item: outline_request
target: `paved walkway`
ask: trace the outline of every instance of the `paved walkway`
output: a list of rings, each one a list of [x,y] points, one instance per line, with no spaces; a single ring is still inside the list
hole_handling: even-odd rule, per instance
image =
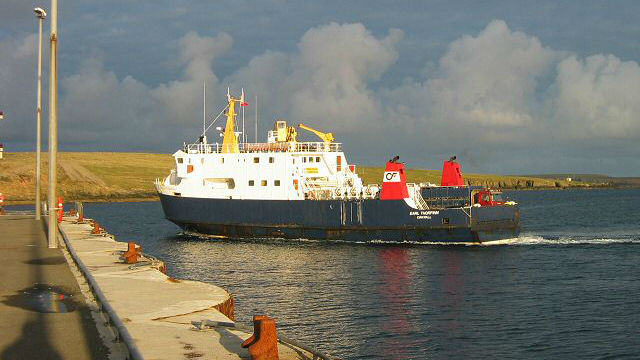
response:
[[[43,223],[35,221],[32,216],[0,216],[0,359],[107,359],[108,350],[103,344],[75,279],[60,249],[48,249]],[[48,297],[49,292],[41,290],[54,290],[65,295],[64,301],[60,301],[60,297]],[[40,312],[43,311],[57,311],[66,309],[74,311],[64,312]]]

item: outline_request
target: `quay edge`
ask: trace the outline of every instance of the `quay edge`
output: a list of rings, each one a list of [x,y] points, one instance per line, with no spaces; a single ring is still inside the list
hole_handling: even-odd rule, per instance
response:
[[[194,331],[193,323],[204,319],[226,323],[234,322],[218,310],[231,300],[231,296],[226,290],[214,285],[195,281],[172,279],[153,266],[151,262],[142,262],[136,266],[122,263],[120,256],[127,248],[127,243],[117,241],[109,236],[91,234],[92,226],[87,223],[79,224],[74,221],[76,217],[66,217],[60,225],[61,234],[68,240],[69,252],[75,253],[85,268],[91,270],[91,276],[111,309],[122,321],[142,358],[164,359],[189,358],[218,359],[249,358],[249,352],[240,346],[251,334],[236,330],[210,328],[206,330]],[[314,356],[302,350],[279,344],[278,349],[281,359],[310,359]]]

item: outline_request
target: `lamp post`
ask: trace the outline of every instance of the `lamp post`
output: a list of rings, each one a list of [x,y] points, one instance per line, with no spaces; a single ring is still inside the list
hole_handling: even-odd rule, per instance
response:
[[[36,155],[36,164],[35,175],[36,179],[35,198],[35,219],[40,221],[40,216],[41,210],[40,206],[41,180],[41,114],[42,116],[41,99],[42,73],[42,25],[43,21],[46,17],[46,13],[44,9],[38,7],[33,10],[38,19],[39,27],[38,53],[37,76],[37,124]]]
[[[58,39],[57,32],[57,0],[51,0],[50,51],[49,102],[49,172],[48,195],[48,208],[49,212],[48,231],[48,248],[57,248],[58,244],[57,235],[58,231],[56,215],[57,204],[56,201],[56,190],[57,170],[56,172],[57,144],[58,137],[57,134],[57,43]]]

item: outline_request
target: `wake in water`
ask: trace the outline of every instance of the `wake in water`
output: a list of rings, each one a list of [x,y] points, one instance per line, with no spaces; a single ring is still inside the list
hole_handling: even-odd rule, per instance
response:
[[[620,244],[640,244],[640,235],[625,235],[613,237],[603,237],[583,235],[550,236],[530,234],[523,234],[512,242],[509,244],[514,245],[597,245]]]
[[[549,235],[523,234],[516,238],[500,240],[482,243],[437,242],[392,241],[384,240],[357,241],[331,240],[318,240],[301,238],[297,239],[271,238],[234,238],[205,234],[189,231],[186,231],[176,234],[180,237],[195,240],[217,240],[246,241],[250,242],[259,241],[274,243],[280,242],[321,243],[353,244],[358,245],[416,245],[439,246],[503,246],[507,245],[522,246],[549,245],[597,245],[620,244],[640,244],[640,234],[632,235],[623,235],[615,237],[602,237],[583,235],[567,235],[559,236]]]

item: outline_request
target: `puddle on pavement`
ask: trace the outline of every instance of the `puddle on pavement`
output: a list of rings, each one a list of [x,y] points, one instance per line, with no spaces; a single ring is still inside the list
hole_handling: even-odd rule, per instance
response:
[[[7,296],[3,302],[8,305],[18,307],[29,310],[42,313],[67,313],[75,310],[77,306],[76,302],[72,294],[58,287],[45,284],[36,284],[29,288],[21,290],[18,294]]]

